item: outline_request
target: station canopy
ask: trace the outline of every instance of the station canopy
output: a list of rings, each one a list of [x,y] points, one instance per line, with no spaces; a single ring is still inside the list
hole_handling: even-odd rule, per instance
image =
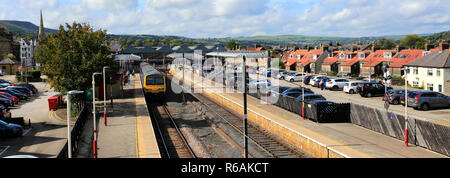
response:
[[[137,61],[143,61],[140,56],[135,55],[131,54],[132,55],[116,55],[115,58],[116,61],[134,61],[132,62]]]

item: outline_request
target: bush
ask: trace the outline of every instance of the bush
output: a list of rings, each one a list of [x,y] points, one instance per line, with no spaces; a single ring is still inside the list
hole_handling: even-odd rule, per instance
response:
[[[41,80],[40,76],[41,78],[41,71],[39,70],[28,70],[28,71],[26,74],[24,70],[24,79],[27,78],[28,78],[28,81],[39,81]],[[21,75],[20,70],[16,70],[15,74],[16,76],[16,80],[20,82],[21,80],[23,83]]]
[[[338,74],[334,71],[330,71],[326,74],[329,76],[336,76]]]

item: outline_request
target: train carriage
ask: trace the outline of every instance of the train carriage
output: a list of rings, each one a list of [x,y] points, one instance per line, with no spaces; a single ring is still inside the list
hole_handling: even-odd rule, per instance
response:
[[[140,75],[144,92],[147,95],[165,95],[167,90],[166,83],[166,78],[164,74],[149,64],[144,62],[140,64],[141,70]]]

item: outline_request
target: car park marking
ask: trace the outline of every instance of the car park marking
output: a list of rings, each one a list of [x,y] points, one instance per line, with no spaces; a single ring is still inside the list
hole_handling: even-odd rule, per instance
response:
[[[0,148],[2,147],[6,147],[2,149],[4,150],[0,149],[0,150],[3,150],[0,152],[0,156],[4,154],[10,147],[11,146],[5,146],[7,147],[3,146],[0,146]]]
[[[32,129],[31,128],[26,130],[24,131],[26,132],[23,132],[22,136],[26,136]]]

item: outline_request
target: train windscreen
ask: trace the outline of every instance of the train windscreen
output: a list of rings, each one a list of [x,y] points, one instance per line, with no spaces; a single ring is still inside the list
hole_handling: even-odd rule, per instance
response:
[[[147,85],[164,85],[164,81],[162,77],[147,77],[146,84]]]

